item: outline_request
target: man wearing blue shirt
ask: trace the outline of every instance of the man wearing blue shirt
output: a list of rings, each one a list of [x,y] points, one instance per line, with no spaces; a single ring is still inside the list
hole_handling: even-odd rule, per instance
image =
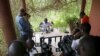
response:
[[[28,20],[27,19],[29,18],[25,18],[27,15],[28,17],[28,15],[24,9],[21,9],[19,15],[17,15],[16,19],[16,23],[18,27],[18,29],[20,32],[20,39],[24,41],[28,40],[26,39],[28,38],[32,38],[32,34],[33,32],[31,28],[31,26]]]

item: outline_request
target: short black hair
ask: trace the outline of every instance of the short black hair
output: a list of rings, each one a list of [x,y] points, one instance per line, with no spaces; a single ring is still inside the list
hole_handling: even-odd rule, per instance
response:
[[[31,48],[32,49],[33,48],[35,43],[32,39],[28,38],[26,42],[28,50],[29,49]]]
[[[23,56],[27,53],[26,50],[25,46],[24,45],[21,41],[13,41],[8,48],[8,56]]]
[[[23,8],[21,8],[20,11],[20,12],[24,13],[22,12],[26,12],[27,11]]]
[[[88,35],[87,36],[83,36],[85,37],[80,40],[80,46],[79,44],[80,50],[80,55],[91,56],[97,56],[96,52],[95,43],[94,36]]]
[[[88,23],[84,23],[82,24],[81,25],[81,29],[84,31],[82,32],[89,33],[90,33],[91,27],[92,26]]]
[[[47,17],[46,19],[45,17],[44,22],[47,23],[48,21]]]
[[[91,56],[100,56],[100,36],[95,36],[89,35],[87,36],[86,36],[80,40],[80,44],[81,50],[85,52],[86,55]]]
[[[49,19],[46,18],[43,20],[47,21]]]
[[[85,15],[86,15],[84,11],[83,11],[81,12],[80,13],[80,18],[81,18]]]

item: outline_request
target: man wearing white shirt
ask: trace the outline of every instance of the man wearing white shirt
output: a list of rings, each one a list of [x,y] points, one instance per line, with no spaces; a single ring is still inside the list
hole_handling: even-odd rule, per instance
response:
[[[38,53],[38,52],[34,46],[35,43],[34,42],[32,39],[27,39],[26,43],[27,47],[27,51],[29,54],[29,56],[33,56]]]
[[[41,31],[46,32],[46,31],[50,31],[50,28],[51,24],[49,23],[47,17],[46,19],[45,17],[44,22],[41,23],[40,26]]]
[[[78,48],[80,39],[76,39],[78,40],[74,40],[73,39],[72,44],[71,46],[73,50],[77,50]]]

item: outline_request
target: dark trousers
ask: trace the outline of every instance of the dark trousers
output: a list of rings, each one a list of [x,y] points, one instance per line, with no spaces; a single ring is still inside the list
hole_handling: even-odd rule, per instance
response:
[[[26,42],[27,38],[28,40],[28,35],[22,35],[21,34],[20,39],[22,42]]]

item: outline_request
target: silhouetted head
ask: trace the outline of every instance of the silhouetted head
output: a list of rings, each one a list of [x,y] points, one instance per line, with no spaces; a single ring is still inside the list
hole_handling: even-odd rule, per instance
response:
[[[27,45],[27,47],[29,50],[33,48],[35,43],[34,42],[32,39],[27,39],[26,43]]]
[[[81,28],[83,33],[85,33],[89,34],[91,29],[91,25],[88,23],[83,23],[82,25],[81,23]]]
[[[20,15],[23,16],[25,15],[26,11],[25,9],[21,8],[20,11]]]
[[[19,41],[13,41],[10,45],[8,49],[8,56],[25,56],[27,52],[26,53],[26,49],[23,43]]]
[[[76,27],[79,27],[79,23],[77,21],[76,23]]]
[[[72,35],[74,35],[75,39],[80,38],[81,34],[82,36],[81,32],[79,23],[77,22],[75,27],[73,31],[72,30]]]
[[[83,10],[80,14],[80,18],[84,18],[82,17],[86,15],[84,11]]]
[[[47,23],[48,21],[47,17],[46,19],[45,17],[44,22]]]
[[[98,37],[87,35],[89,36],[86,36],[82,39],[80,41],[80,56],[100,56],[100,37]]]

